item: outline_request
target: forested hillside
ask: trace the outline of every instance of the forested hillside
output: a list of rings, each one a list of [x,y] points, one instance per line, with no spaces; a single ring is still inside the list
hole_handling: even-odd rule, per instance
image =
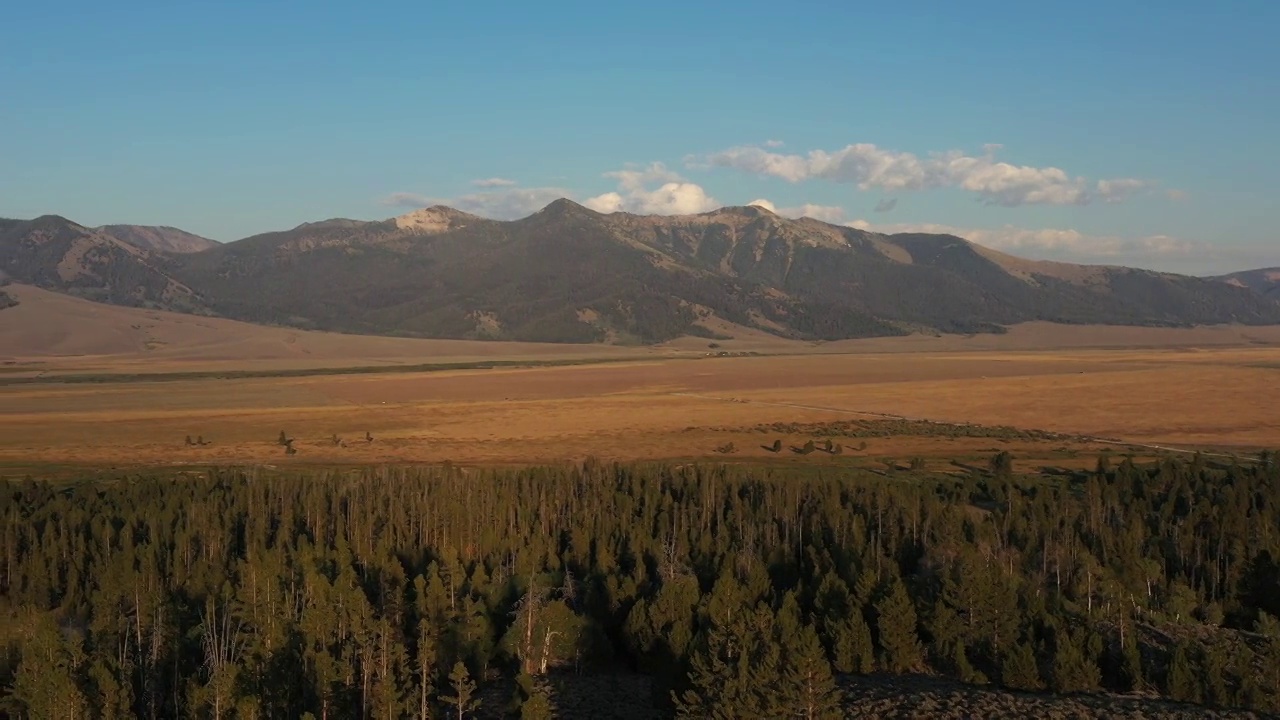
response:
[[[649,675],[653,692],[632,702],[689,717],[832,717],[864,700],[848,681],[863,674],[937,674],[972,684],[1061,693],[1098,691],[1139,692],[1205,705],[1280,711],[1280,469],[1271,458],[1215,468],[1198,459],[1146,467],[1100,459],[1097,471],[1073,477],[1016,476],[1006,454],[968,475],[782,470],[744,466],[603,465],[526,470],[376,469],[288,476],[237,470],[56,485],[31,481],[7,483],[2,497],[4,653],[0,673],[12,717],[471,717],[477,714],[546,717],[558,703],[547,678],[630,669]]]

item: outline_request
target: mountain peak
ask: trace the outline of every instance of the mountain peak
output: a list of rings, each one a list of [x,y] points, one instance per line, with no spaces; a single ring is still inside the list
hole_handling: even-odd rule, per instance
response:
[[[762,217],[778,217],[774,211],[762,205],[751,204],[744,206],[727,206],[714,211],[712,213],[732,214],[755,218]]]
[[[443,205],[434,205],[429,207],[418,209],[397,217],[394,220],[398,228],[420,234],[437,234],[460,228],[482,219],[477,216]]]
[[[362,221],[343,218],[332,218],[327,220],[306,222],[300,224],[294,228],[295,230],[306,229],[329,228],[357,228],[366,224],[366,221]]]
[[[83,230],[88,230],[83,226],[62,216],[54,214],[47,214],[35,218],[28,223],[33,228],[41,228],[70,227]]]
[[[562,216],[586,214],[595,215],[596,213],[588,208],[567,198],[560,198],[551,202],[535,214],[549,216]]]

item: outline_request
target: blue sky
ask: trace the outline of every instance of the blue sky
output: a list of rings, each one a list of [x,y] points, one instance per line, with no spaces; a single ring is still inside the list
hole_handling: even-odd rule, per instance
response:
[[[1280,55],[1273,47],[1280,2],[968,2],[834,3],[519,3],[83,2],[8,2],[0,39],[0,217],[58,213],[85,224],[170,224],[223,241],[328,217],[385,218],[436,201],[498,217],[522,216],[562,194],[602,210],[678,212],[763,200],[783,214],[805,214],[880,230],[945,229],[1020,255],[1207,272],[1280,263],[1280,140]]]

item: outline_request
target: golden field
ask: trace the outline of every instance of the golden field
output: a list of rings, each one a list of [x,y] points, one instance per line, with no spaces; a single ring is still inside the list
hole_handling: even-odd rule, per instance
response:
[[[268,327],[217,319],[103,305],[23,286],[8,286],[22,304],[0,313],[0,467],[11,473],[42,466],[240,463],[553,462],[590,456],[621,459],[722,457],[714,449],[732,441],[738,450],[729,457],[798,462],[874,463],[889,458],[960,459],[1007,448],[1025,461],[1085,464],[1102,445],[1080,441],[1028,441],[909,432],[864,439],[843,456],[773,454],[760,447],[780,438],[789,445],[823,437],[820,429],[757,429],[764,424],[812,425],[871,418],[870,413],[1122,439],[1134,443],[1243,451],[1280,444],[1280,327],[1138,328],[1021,325],[1004,335],[884,338],[826,343],[791,342],[737,326],[718,329],[735,337],[716,344],[696,337],[644,348],[376,338]],[[327,371],[333,374],[222,379],[214,377],[138,381],[140,374]],[[420,371],[425,365],[486,361],[529,363],[527,367]],[[296,440],[297,455],[286,457],[276,441],[281,429]],[[211,441],[201,448],[184,445],[187,434]],[[379,368],[374,374],[341,374],[352,367]],[[760,353],[749,357],[707,357],[718,352]],[[94,382],[57,382],[69,376],[93,376]]]
[[[1280,343],[1255,339],[1249,345],[1037,350],[983,348],[992,338],[973,338],[976,349],[925,350],[886,351],[882,340],[875,351],[815,352],[794,347],[793,354],[725,358],[668,348],[676,357],[566,366],[227,379],[208,378],[165,381],[19,384],[0,386],[0,465],[12,473],[46,464],[109,466],[218,463],[553,462],[590,456],[621,459],[720,457],[714,449],[732,441],[736,458],[772,458],[788,462],[872,463],[885,457],[974,458],[1003,447],[1023,461],[1037,459],[1062,465],[1091,463],[1097,443],[956,438],[911,434],[869,438],[865,449],[850,448],[844,456],[773,454],[761,447],[777,438],[794,445],[820,433],[756,429],[768,424],[817,424],[869,418],[866,413],[1117,438],[1134,443],[1241,450],[1280,445]],[[286,457],[275,441],[281,429],[296,439],[297,455]],[[204,436],[209,446],[184,446],[184,436]],[[134,373],[140,359],[128,355],[119,365]],[[111,361],[99,358],[98,371],[111,371]]]

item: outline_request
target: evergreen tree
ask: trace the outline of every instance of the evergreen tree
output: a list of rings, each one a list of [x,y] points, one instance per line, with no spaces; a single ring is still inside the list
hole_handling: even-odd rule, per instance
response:
[[[791,690],[787,716],[805,718],[805,720],[832,719],[843,717],[840,707],[842,696],[835,684],[830,665],[824,653],[815,630],[811,625],[807,625],[799,632],[794,646],[786,658],[787,671],[784,677],[784,686]]]
[[[1034,649],[1030,642],[1025,640],[1020,640],[1010,645],[1004,655],[1001,665],[1001,682],[1004,686],[1014,689],[1028,691],[1037,691],[1044,688]]]
[[[418,695],[418,713],[420,720],[424,720],[430,717],[434,693],[434,677],[436,670],[438,643],[435,628],[429,618],[422,618],[418,625],[415,665]]]
[[[868,674],[875,671],[875,650],[870,630],[863,616],[862,610],[849,591],[847,584],[832,571],[826,574],[816,594],[815,609],[823,640],[834,667],[838,672],[847,673]]]
[[[672,697],[678,718],[707,718],[717,720],[726,720],[749,717],[748,713],[754,708],[753,692],[741,648],[735,646],[735,640],[726,629],[715,627],[705,634],[689,661],[689,689]]]
[[[449,682],[454,695],[444,697],[445,702],[455,708],[451,713],[459,720],[464,720],[467,715],[479,707],[480,702],[476,695],[476,685],[472,680],[466,666],[462,661],[457,661],[454,666],[449,676]]]
[[[1064,628],[1058,628],[1054,634],[1054,651],[1050,677],[1051,687],[1055,692],[1064,693],[1085,692],[1097,689],[1100,682],[1100,670],[1084,646],[1081,634],[1071,634]]]
[[[893,577],[881,599],[875,604],[877,636],[883,667],[888,671],[899,674],[916,671],[921,668],[923,652],[918,635],[916,614],[901,578]]]
[[[13,697],[29,718],[86,718],[89,704],[82,691],[82,671],[85,658],[79,643],[63,631],[48,617],[37,617],[29,630],[11,692]]]
[[[1120,671],[1117,684],[1121,690],[1139,691],[1145,688],[1145,683],[1141,654],[1136,638],[1130,632],[1120,649],[1121,655]]]
[[[555,717],[554,709],[546,691],[542,689],[536,689],[528,698],[523,701],[519,707],[520,720],[550,720]]]
[[[1200,703],[1202,699],[1198,670],[1194,666],[1189,645],[1185,642],[1179,642],[1175,646],[1170,660],[1167,673],[1166,692],[1172,698],[1178,701]]]

